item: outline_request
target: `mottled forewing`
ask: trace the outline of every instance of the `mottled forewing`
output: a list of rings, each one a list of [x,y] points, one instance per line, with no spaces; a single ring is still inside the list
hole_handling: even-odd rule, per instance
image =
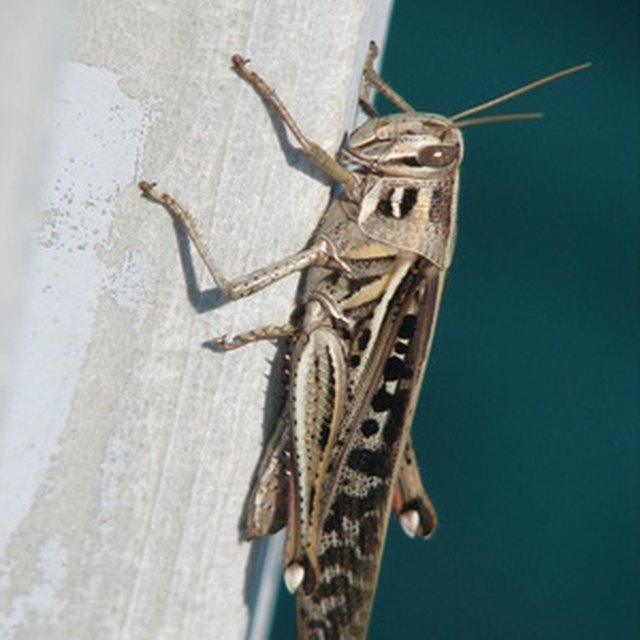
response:
[[[405,448],[430,345],[446,273],[417,256],[385,309],[385,322],[376,334],[378,341],[369,348],[369,377],[368,390],[361,393],[359,401],[350,405],[341,428],[342,436],[337,446],[337,461],[330,477],[331,487],[327,487],[325,513],[319,538],[318,559],[320,570],[320,580],[314,592],[298,600],[298,637],[329,640],[365,638],[373,600],[390,511],[393,491],[401,458],[400,454]]]

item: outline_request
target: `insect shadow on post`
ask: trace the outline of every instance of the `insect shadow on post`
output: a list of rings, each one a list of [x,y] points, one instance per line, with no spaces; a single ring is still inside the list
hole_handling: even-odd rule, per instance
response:
[[[218,286],[203,290],[198,283],[191,250],[192,243],[188,232],[180,218],[176,216],[168,209],[171,215],[178,245],[179,255],[189,302],[199,315],[221,307],[229,302]],[[260,458],[264,457],[269,442],[275,429],[278,414],[282,411],[286,386],[286,355],[289,347],[286,340],[277,343],[273,358],[269,361],[271,373],[267,378],[262,439],[263,449]],[[254,611],[259,589],[258,582],[262,569],[266,552],[266,541],[259,541],[250,547],[245,573],[244,599],[250,611]],[[242,512],[238,525],[238,537],[240,541],[246,541],[245,514],[249,497],[248,493],[244,501]],[[220,350],[207,341],[201,346],[216,353]],[[258,466],[255,467],[250,486],[255,485],[258,473]],[[292,154],[296,152],[290,144],[286,154]]]
[[[188,233],[180,219],[174,216],[172,216],[179,251],[179,255],[189,302],[198,314],[203,314],[216,309],[228,303],[222,291],[217,286],[205,290],[201,289],[198,283],[191,253],[191,241]]]

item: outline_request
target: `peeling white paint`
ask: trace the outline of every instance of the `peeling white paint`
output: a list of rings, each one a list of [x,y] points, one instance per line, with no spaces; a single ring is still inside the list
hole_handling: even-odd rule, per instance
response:
[[[0,630],[8,635],[8,631],[19,627],[31,616],[44,621],[48,624],[55,626],[58,622],[61,611],[61,604],[57,596],[58,591],[62,585],[67,574],[67,569],[66,565],[67,555],[58,537],[52,536],[37,552],[37,567],[40,579],[34,583],[30,591],[14,600],[13,607],[6,617],[0,618]]]
[[[33,260],[33,268],[25,302],[24,319],[13,387],[0,434],[0,503],[4,506],[0,523],[0,550],[5,549],[10,534],[24,517],[56,451],[56,444],[66,422],[91,336],[91,327],[100,295],[111,295],[125,310],[138,313],[137,324],[143,321],[145,276],[144,256],[128,252],[122,265],[108,266],[100,254],[115,242],[113,225],[117,195],[129,184],[135,174],[146,132],[152,121],[150,108],[126,96],[118,86],[118,75],[98,67],[68,62],[59,91],[50,155],[53,160],[47,174],[42,196],[43,224]]]

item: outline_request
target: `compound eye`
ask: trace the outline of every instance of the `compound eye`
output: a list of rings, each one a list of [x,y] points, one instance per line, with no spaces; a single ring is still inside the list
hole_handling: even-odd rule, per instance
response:
[[[458,147],[454,145],[430,145],[420,149],[417,154],[418,165],[436,168],[440,168],[448,166],[456,160],[458,156]]]

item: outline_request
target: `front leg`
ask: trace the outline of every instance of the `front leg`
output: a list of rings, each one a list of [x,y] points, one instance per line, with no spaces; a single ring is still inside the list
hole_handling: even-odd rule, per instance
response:
[[[328,175],[342,184],[345,190],[350,193],[354,193],[357,189],[359,182],[358,176],[345,168],[334,158],[316,143],[308,139],[302,132],[300,128],[274,90],[261,76],[254,71],[247,68],[247,60],[235,53],[232,57],[232,63],[235,69],[241,77],[248,81],[282,121],[299,143],[303,152],[314,164]]]
[[[143,197],[164,206],[167,211],[182,224],[211,276],[227,299],[234,300],[250,295],[292,274],[306,269],[312,266],[325,266],[342,270],[349,274],[351,269],[338,255],[334,245],[326,238],[321,238],[312,246],[295,254],[232,280],[227,280],[220,271],[203,240],[194,219],[183,206],[167,193],[158,193],[155,189],[155,183],[140,181],[139,186]]]
[[[359,94],[359,105],[364,112],[371,118],[377,118],[379,115],[373,104],[372,94],[373,84],[367,76],[368,70],[373,70],[373,63],[377,57],[378,53],[377,45],[372,41],[369,46],[362,73],[362,77]]]
[[[374,87],[391,102],[397,106],[402,111],[406,113],[415,113],[415,109],[380,77],[373,67],[373,63],[378,55],[378,48],[375,42],[371,41],[369,47],[362,74],[363,78],[359,98],[360,104],[364,111],[371,117],[377,117],[377,114],[371,103],[371,89]]]

